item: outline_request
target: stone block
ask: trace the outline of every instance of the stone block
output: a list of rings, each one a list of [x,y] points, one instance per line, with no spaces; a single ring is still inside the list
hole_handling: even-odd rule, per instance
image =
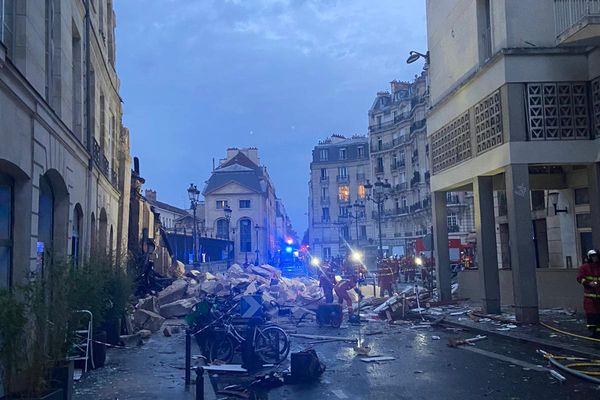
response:
[[[133,317],[133,323],[136,329],[146,329],[152,332],[157,332],[161,327],[165,319],[160,315],[151,311],[146,310],[142,309],[139,309],[134,312]]]
[[[163,305],[160,310],[160,315],[165,318],[172,318],[181,317],[185,316],[190,313],[193,307],[198,301],[194,298],[190,298],[188,299],[183,299],[177,300],[171,303]]]
[[[169,286],[164,289],[158,293],[158,301],[159,305],[167,304],[180,299],[184,297],[187,289],[188,283],[185,279],[180,279],[175,281]]]

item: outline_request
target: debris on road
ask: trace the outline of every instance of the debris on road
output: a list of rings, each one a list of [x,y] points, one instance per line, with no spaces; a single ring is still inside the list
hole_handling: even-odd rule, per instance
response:
[[[481,335],[477,335],[476,337],[465,339],[460,339],[450,338],[448,344],[449,347],[453,347],[455,348],[461,345],[474,345],[475,342],[488,339],[487,338],[487,336]]]
[[[392,361],[397,359],[395,357],[383,356],[375,356],[373,357],[364,357],[360,358],[360,360],[366,363],[378,362],[387,361]]]

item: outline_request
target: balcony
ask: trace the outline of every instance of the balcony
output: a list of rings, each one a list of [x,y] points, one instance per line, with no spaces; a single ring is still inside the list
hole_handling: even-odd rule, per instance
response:
[[[383,166],[378,166],[376,167],[375,168],[375,174],[382,174],[384,173],[384,169]]]
[[[348,175],[338,175],[337,178],[336,177],[338,183],[345,183],[349,182],[349,178]]]
[[[558,44],[569,45],[592,45],[600,43],[600,1],[596,0],[555,0],[554,2],[556,35]]]
[[[329,182],[329,176],[320,176],[320,182],[325,183]]]
[[[328,197],[321,197],[320,199],[320,203],[323,205],[328,205],[330,202],[330,198]]]

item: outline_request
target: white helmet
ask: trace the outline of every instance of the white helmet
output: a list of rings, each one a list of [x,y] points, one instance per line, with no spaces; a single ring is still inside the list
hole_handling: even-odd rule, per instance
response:
[[[587,252],[587,256],[590,257],[593,255],[598,255],[598,252],[594,249],[592,249]]]

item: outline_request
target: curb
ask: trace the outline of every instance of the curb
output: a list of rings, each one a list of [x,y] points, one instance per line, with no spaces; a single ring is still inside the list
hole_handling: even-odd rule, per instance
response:
[[[533,338],[527,335],[521,334],[514,332],[510,334],[500,331],[493,331],[462,323],[445,319],[442,324],[445,324],[482,333],[488,335],[493,335],[512,340],[531,343],[546,347],[555,349],[575,355],[580,357],[589,358],[591,357],[600,359],[600,349],[590,349],[582,350],[581,347],[562,344],[547,340],[538,338]]]

